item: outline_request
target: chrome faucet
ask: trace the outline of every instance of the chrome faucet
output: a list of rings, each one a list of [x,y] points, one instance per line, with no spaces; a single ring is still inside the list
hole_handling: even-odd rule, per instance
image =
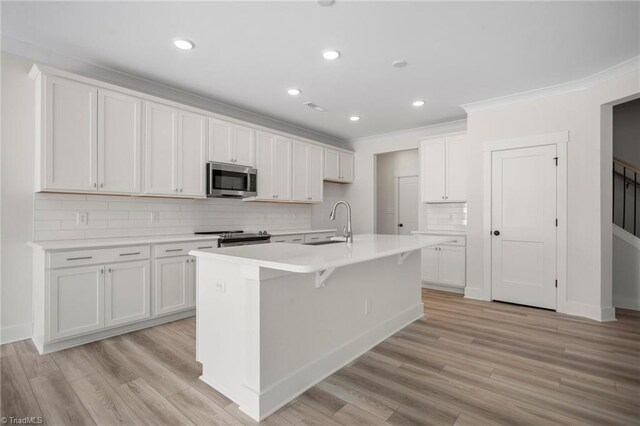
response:
[[[352,223],[351,216],[351,208],[350,204],[345,201],[337,201],[334,205],[330,214],[330,220],[335,220],[335,215],[337,206],[341,204],[347,208],[347,225],[343,231],[343,235],[346,239],[346,243],[352,243],[353,241]]]

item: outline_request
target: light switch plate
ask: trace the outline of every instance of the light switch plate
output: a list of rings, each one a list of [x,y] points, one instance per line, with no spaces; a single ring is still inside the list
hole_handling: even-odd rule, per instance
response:
[[[77,215],[77,225],[87,225],[88,223],[88,212],[78,212]]]

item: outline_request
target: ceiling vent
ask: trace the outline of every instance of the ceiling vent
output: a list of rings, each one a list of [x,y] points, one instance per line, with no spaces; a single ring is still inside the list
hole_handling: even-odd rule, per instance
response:
[[[322,112],[326,110],[325,108],[311,102],[304,102],[303,105],[305,105],[315,110]]]

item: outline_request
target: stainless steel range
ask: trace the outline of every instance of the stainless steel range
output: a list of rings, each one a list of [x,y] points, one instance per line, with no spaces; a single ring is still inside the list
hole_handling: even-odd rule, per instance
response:
[[[228,247],[270,243],[270,239],[271,235],[266,231],[260,231],[253,233],[247,233],[240,230],[234,231],[203,231],[195,232],[195,234],[202,235],[219,235],[218,243],[218,247]]]

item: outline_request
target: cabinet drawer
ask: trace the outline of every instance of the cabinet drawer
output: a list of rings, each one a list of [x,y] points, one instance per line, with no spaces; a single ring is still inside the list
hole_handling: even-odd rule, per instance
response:
[[[443,245],[448,246],[460,246],[465,247],[466,245],[466,237],[464,236],[455,236],[456,240],[451,242],[445,243],[441,244]]]
[[[306,243],[312,242],[325,241],[330,239],[335,236],[335,233],[314,233],[310,234],[306,234],[304,237]]]
[[[49,254],[49,268],[57,268],[98,264],[147,259],[150,257],[150,246],[131,246],[129,247],[79,250],[60,252],[56,252]]]
[[[204,250],[218,247],[218,242],[216,238],[215,240],[191,242],[179,243],[159,244],[154,246],[154,257],[159,258],[186,255],[192,250]]]
[[[275,243],[284,243],[297,244],[301,244],[305,242],[305,237],[303,234],[295,234],[295,235],[273,236],[271,237],[270,242]]]

